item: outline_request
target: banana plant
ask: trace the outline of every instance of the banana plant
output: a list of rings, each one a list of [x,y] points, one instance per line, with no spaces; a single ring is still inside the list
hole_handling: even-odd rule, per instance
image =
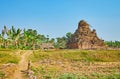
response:
[[[14,27],[13,25],[12,28],[9,30],[7,32],[8,39],[12,42],[13,46],[17,47],[18,49],[18,44],[20,36],[21,36],[21,32],[22,30],[18,28],[17,31]]]

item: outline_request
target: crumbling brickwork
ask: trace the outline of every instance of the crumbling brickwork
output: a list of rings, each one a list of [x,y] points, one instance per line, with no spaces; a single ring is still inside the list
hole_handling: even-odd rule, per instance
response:
[[[90,27],[90,26],[86,21],[82,20],[81,20],[78,25],[78,28],[75,32],[71,37],[67,44],[67,47],[73,49],[101,49],[102,48],[103,49],[105,47],[104,40],[103,40],[99,38],[98,37],[96,33],[96,30],[95,29],[91,30]]]

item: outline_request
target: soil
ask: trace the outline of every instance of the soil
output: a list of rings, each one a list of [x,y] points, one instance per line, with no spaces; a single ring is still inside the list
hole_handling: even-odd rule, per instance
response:
[[[30,50],[28,50],[26,51],[21,55],[21,59],[18,64],[17,69],[15,71],[12,79],[25,79],[24,76],[23,72],[21,72],[27,70],[28,64],[28,59],[27,59],[30,54],[32,54],[32,51]]]

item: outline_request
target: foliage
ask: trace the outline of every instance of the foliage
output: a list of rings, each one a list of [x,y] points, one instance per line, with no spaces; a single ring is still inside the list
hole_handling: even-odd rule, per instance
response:
[[[66,37],[60,37],[62,38],[59,37],[55,39],[57,39],[57,42],[55,46],[56,48],[60,48],[61,49],[66,48]]]
[[[27,29],[21,30],[20,28],[16,29],[13,25],[9,30],[5,25],[4,27],[1,34],[0,35],[0,47],[3,48],[18,49],[40,49],[40,44],[45,43],[52,43],[56,48],[60,48],[62,49],[66,48],[66,44],[69,40],[71,37],[72,33],[70,32],[66,33],[66,36],[55,38],[57,39],[51,38],[50,40],[49,35],[45,35],[47,36],[40,34],[38,34],[36,30],[31,29]]]
[[[69,33],[66,33],[67,43],[73,34],[71,32],[67,32]]]
[[[35,30],[33,29],[23,29],[23,30],[19,28],[16,29],[13,25],[9,30],[7,27],[8,26],[4,26],[0,35],[0,48],[4,48],[17,49],[27,49],[25,50],[30,49],[40,49],[40,44],[45,43],[52,43],[55,47],[56,48],[65,49],[66,47],[66,45],[69,40],[73,34],[71,32],[67,32],[65,36],[61,37],[57,37],[55,40],[55,38],[51,38],[50,40],[49,35],[45,35],[47,36],[41,34],[37,34],[39,33]],[[109,47],[116,48],[120,48],[120,41],[105,41],[105,44]]]
[[[105,42],[108,47],[116,48],[120,48],[120,41],[107,41]]]
[[[70,38],[71,38],[72,34],[73,33],[70,32],[66,33],[66,36],[56,38],[57,40],[55,47],[57,48],[64,49],[66,48],[66,45]]]
[[[59,79],[78,79],[78,77],[77,76],[73,74],[66,73],[62,75],[60,75]]]
[[[117,74],[105,75],[100,79],[120,79],[120,73]]]
[[[1,34],[0,35],[0,47],[3,48],[18,49],[36,49],[37,46],[38,48],[41,43],[45,43],[49,42],[48,35],[46,38],[44,35],[38,34],[36,30],[30,29],[26,29],[28,30],[24,29],[23,32],[20,28],[16,29],[15,28],[13,25],[11,29],[8,29],[5,25],[4,27]],[[50,41],[54,42],[53,39]]]

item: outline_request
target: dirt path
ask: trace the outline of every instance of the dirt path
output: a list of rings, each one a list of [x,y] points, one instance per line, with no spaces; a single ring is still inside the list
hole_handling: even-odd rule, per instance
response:
[[[12,79],[24,79],[23,76],[22,72],[21,71],[27,70],[28,60],[27,59],[30,54],[32,54],[32,51],[31,50],[28,50],[24,51],[25,52],[21,55],[21,59],[18,64],[17,70],[16,70]]]

